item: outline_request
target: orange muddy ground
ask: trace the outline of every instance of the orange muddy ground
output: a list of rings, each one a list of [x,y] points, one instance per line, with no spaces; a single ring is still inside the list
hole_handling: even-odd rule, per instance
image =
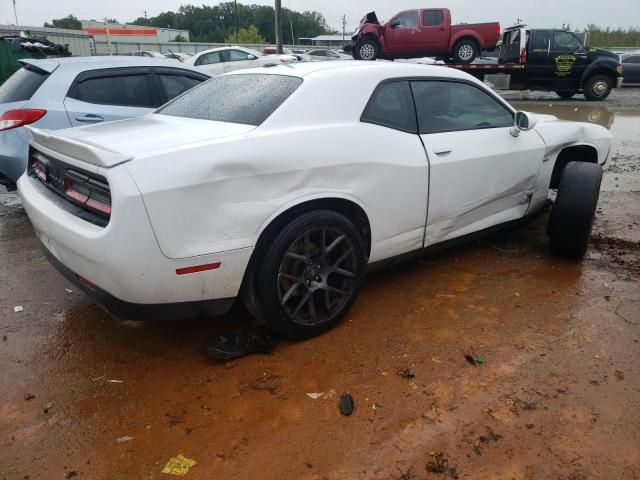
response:
[[[169,459],[179,454],[196,461],[183,479],[572,479],[640,479],[640,118],[637,110],[564,102],[558,107],[529,102],[523,108],[608,124],[617,137],[614,162],[605,179],[592,247],[583,263],[568,262],[549,255],[544,214],[526,227],[369,276],[359,299],[342,325],[322,337],[301,343],[282,342],[273,355],[245,357],[227,364],[210,361],[203,352],[207,337],[217,330],[248,324],[248,316],[241,307],[225,318],[180,322],[147,323],[113,320],[55,272],[40,254],[29,223],[15,195],[0,192],[0,479],[174,479],[161,471]],[[338,395],[349,391],[357,404],[352,417],[342,417],[338,410]],[[484,363],[473,367],[465,358],[465,353],[483,357]],[[397,374],[406,368],[416,375],[412,380]],[[316,401],[305,395],[311,392],[323,392]]]

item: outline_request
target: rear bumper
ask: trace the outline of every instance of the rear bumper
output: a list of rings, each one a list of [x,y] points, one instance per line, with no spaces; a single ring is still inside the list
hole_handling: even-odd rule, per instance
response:
[[[80,218],[64,208],[63,199],[45,187],[38,179],[24,175],[18,181],[22,202],[34,228],[35,233],[53,264],[77,285],[79,276],[98,287],[93,289],[80,285],[96,302],[115,315],[130,318],[145,316],[168,318],[179,318],[203,314],[224,313],[237,295],[253,248],[245,248],[185,258],[168,258],[161,252],[139,191],[124,166],[99,170],[108,179],[111,190],[113,211],[108,224],[103,228]],[[216,263],[221,264],[215,269],[184,274],[182,269]]]
[[[175,320],[207,316],[221,315],[227,313],[235,301],[235,297],[203,301],[183,302],[168,304],[143,304],[127,302],[119,299],[97,286],[90,286],[80,280],[80,276],[67,267],[59,260],[40,242],[40,246],[49,262],[68,280],[88,295],[92,301],[112,315],[120,318],[134,320]]]

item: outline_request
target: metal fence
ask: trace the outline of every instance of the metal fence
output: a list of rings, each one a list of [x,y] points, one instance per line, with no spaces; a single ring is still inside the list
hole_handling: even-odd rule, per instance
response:
[[[134,42],[112,41],[110,44],[106,41],[94,41],[94,55],[126,55],[132,52],[149,50],[150,51],[158,51],[162,53],[170,53],[168,52],[194,54],[206,50],[219,47],[227,46],[230,44],[218,43],[184,42],[169,42],[161,43],[149,41],[150,42]],[[256,50],[261,51],[265,44],[255,45],[249,45],[243,44],[242,47],[252,48]],[[286,48],[304,48],[309,49],[314,47],[307,46],[303,47],[297,46],[285,45]]]

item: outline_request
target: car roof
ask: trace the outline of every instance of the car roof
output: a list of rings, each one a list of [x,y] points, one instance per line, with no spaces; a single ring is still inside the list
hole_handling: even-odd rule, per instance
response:
[[[50,73],[62,66],[76,70],[85,70],[103,68],[134,66],[154,66],[177,67],[193,70],[193,68],[174,59],[145,57],[139,56],[93,56],[89,57],[70,57],[39,59],[21,59],[20,62],[24,64],[28,64]]]
[[[232,45],[230,46],[218,47],[198,52],[193,56],[196,56],[205,53],[209,53],[221,51],[232,50],[240,50],[253,53],[258,51],[256,50],[245,47]]]
[[[338,62],[305,62],[284,64],[234,71],[226,75],[233,75],[254,73],[294,76],[302,78],[312,76],[323,72],[332,71],[336,73],[349,73],[362,76],[375,75],[381,78],[408,77],[416,76],[457,78],[458,79],[474,79],[470,75],[464,72],[444,66],[407,63],[398,63],[384,60],[370,61],[350,61],[346,60]]]

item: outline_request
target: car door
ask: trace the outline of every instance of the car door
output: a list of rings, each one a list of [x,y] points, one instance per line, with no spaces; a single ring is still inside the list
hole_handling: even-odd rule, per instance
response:
[[[419,21],[419,10],[408,10],[410,11],[401,12],[388,22],[385,28],[385,48],[388,53],[413,53],[419,49],[419,39],[415,36],[421,32]]]
[[[220,75],[224,73],[224,65],[220,50],[215,52],[203,53],[195,59],[194,64],[196,67],[201,68],[211,75],[214,76]]]
[[[102,69],[85,71],[75,78],[64,101],[64,106],[72,126],[80,126],[141,116],[152,111],[162,103],[154,84],[150,68],[144,67],[129,67],[125,68]]]
[[[536,131],[523,132],[515,138],[511,133],[515,115],[503,102],[475,83],[464,81],[419,80],[411,83],[416,106],[420,134],[424,143],[430,167],[429,207],[425,235],[425,246],[454,238],[522,217],[526,214],[533,194],[538,171],[542,163],[546,145]]]
[[[233,49],[222,51],[222,55],[224,64],[224,73],[228,72],[261,66],[257,56],[241,50]]]
[[[163,104],[169,101],[210,78],[209,76],[192,71],[174,68],[157,67],[153,69],[158,83],[158,90],[160,91],[161,103]]]
[[[581,42],[576,35],[571,32],[565,31],[553,31],[550,54],[551,60],[551,67],[547,73],[548,77],[560,88],[564,87],[570,89],[579,85],[580,80],[588,62],[588,53],[583,47]]]
[[[420,28],[421,31],[416,33],[415,36],[419,43],[421,51],[430,52],[444,52],[448,50],[449,40],[449,26],[445,24],[442,10],[438,9],[431,10],[422,10],[422,25]]]

